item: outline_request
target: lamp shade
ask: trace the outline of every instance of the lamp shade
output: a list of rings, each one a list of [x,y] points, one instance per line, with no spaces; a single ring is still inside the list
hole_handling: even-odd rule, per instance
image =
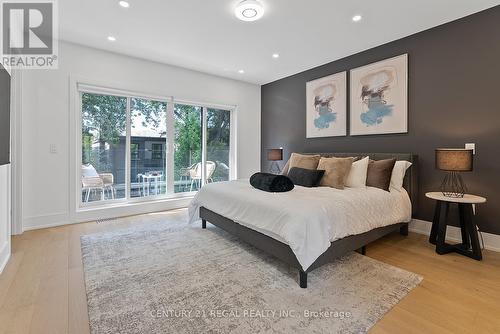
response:
[[[283,149],[279,148],[280,149],[268,149],[267,152],[267,160],[270,161],[279,161],[283,160]]]
[[[473,170],[473,149],[445,149],[441,148],[435,150],[435,160],[436,168],[442,170],[446,171],[459,172],[465,172]]]

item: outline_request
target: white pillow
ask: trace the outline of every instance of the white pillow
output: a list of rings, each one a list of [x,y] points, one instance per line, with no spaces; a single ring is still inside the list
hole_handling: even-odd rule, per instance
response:
[[[407,161],[396,161],[392,172],[390,184],[390,189],[393,189],[399,191],[403,188],[403,183],[406,171],[406,170],[413,164]]]
[[[366,186],[367,172],[369,161],[369,156],[359,160],[353,163],[347,178],[345,185],[346,187],[357,188]]]
[[[85,178],[90,177],[99,177],[99,175],[93,165],[89,164],[85,165],[82,165],[81,170],[81,176]]]

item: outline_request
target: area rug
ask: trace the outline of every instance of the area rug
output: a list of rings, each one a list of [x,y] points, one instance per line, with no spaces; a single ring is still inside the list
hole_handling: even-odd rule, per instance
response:
[[[83,236],[81,240],[90,325],[92,333],[324,333],[365,333],[423,279],[415,274],[383,263],[357,253],[353,253],[309,273],[308,289],[301,289],[298,284],[298,274],[296,270],[211,225],[204,231],[201,226],[165,220],[143,227]]]

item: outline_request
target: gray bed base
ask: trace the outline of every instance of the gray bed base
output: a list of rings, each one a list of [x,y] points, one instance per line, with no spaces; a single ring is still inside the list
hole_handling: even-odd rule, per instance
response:
[[[386,235],[395,231],[399,231],[403,235],[408,235],[408,223],[400,223],[378,228],[372,230],[361,234],[349,236],[332,242],[329,248],[307,269],[303,270],[294,253],[288,245],[261,233],[239,224],[204,207],[200,207],[200,217],[202,220],[202,228],[206,228],[206,221],[236,236],[242,240],[298,269],[299,273],[299,284],[301,288],[307,288],[307,273],[348,253],[355,250],[361,249],[364,255],[366,245]],[[395,158],[399,160],[406,160],[412,162],[412,167],[407,171],[403,185],[410,197],[414,215],[416,207],[416,201],[418,196],[417,181],[417,156],[411,154],[371,153],[318,153],[327,157],[335,156],[339,157],[350,156],[365,156],[369,155],[372,160],[380,160],[390,158]]]

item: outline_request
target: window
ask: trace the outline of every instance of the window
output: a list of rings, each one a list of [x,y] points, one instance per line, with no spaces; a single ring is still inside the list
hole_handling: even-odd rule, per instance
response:
[[[202,107],[183,104],[175,104],[174,109],[175,134],[174,139],[174,175],[175,193],[191,191],[196,191],[201,187],[202,173],[201,165],[202,161]]]
[[[217,109],[209,109],[207,111],[207,138],[206,148],[207,155],[206,168],[207,182],[229,181],[230,177],[230,111]]]
[[[108,89],[88,88],[80,88],[81,108],[81,169],[78,182],[82,205],[102,205],[114,201],[143,200],[160,198],[197,191],[206,183],[230,180],[235,159],[232,155],[232,143],[231,122],[232,110],[180,102],[170,99],[144,98],[114,91],[110,94]]]
[[[82,141],[81,194],[83,202],[102,201],[126,197],[125,188],[126,183],[125,170],[125,151],[127,99],[122,97],[86,93],[82,95],[82,122],[81,135]]]
[[[166,121],[167,103],[158,101],[136,98],[131,98],[131,104],[130,137],[131,145],[135,145],[136,149],[131,147],[131,154],[137,154],[137,159],[131,159],[130,170],[130,193],[131,197],[144,197],[160,195],[166,193],[166,185],[165,181],[166,169],[166,161],[163,157],[162,151],[162,147],[166,145]]]
[[[131,159],[132,161],[140,159],[139,158],[139,145],[135,143],[132,143],[131,146]]]
[[[159,160],[164,159],[163,150],[163,144],[152,143],[152,159],[155,160]]]

